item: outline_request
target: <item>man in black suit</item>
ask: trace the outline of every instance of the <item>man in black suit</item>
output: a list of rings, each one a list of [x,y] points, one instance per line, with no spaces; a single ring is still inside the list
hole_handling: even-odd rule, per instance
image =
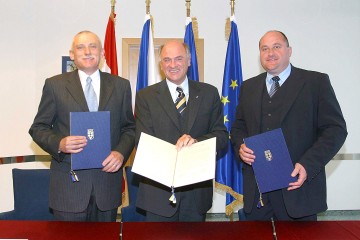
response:
[[[73,40],[70,56],[79,70],[46,79],[38,111],[29,132],[33,139],[38,145],[52,156],[50,182],[50,206],[53,210],[55,219],[67,221],[116,221],[117,209],[121,204],[122,174],[120,168],[124,165],[134,146],[135,126],[132,110],[130,85],[128,80],[99,71],[99,63],[104,54],[100,39],[93,33],[86,30],[77,34]],[[71,167],[71,154],[79,152],[86,148],[87,140],[85,136],[70,136],[70,112],[88,112],[89,108],[84,93],[87,77],[92,79],[91,85],[93,86],[96,96],[95,101],[99,111],[110,111],[111,146],[112,150],[108,157],[102,161],[103,169],[95,169],[75,171],[79,181],[74,183],[70,175]]]
[[[183,147],[189,146],[203,140],[215,137],[217,152],[227,146],[228,134],[224,125],[222,109],[218,91],[211,85],[190,80],[186,76],[187,70],[190,63],[190,55],[188,47],[183,43],[175,41],[169,41],[160,50],[161,68],[167,79],[141,90],[137,94],[135,103],[136,123],[136,145],[139,140],[141,131],[176,145],[179,150]],[[147,221],[205,221],[206,212],[212,207],[213,184],[211,180],[202,182],[183,187],[175,188],[176,203],[169,202],[172,189],[146,178],[140,184],[137,199],[137,206],[147,211]],[[183,110],[180,114],[175,105],[178,97],[182,95],[179,91],[185,93],[186,106],[179,107]],[[163,169],[158,166],[159,175]]]
[[[246,81],[242,84],[236,116],[231,132],[231,139],[236,152],[245,163],[243,168],[244,188],[244,211],[248,220],[268,220],[272,218],[279,220],[317,220],[316,214],[327,209],[326,196],[326,183],[325,166],[341,148],[347,136],[346,124],[339,105],[327,74],[296,68],[290,64],[290,58],[292,51],[287,38],[281,31],[269,31],[260,39],[259,46],[261,63],[266,72]],[[262,194],[263,208],[259,204],[259,193],[251,164],[257,160],[251,149],[247,148],[243,142],[244,138],[277,128],[282,129],[294,167],[292,174],[298,181],[290,183],[288,188]],[[276,86],[278,81],[280,87],[271,98],[270,96],[273,92],[272,85]]]

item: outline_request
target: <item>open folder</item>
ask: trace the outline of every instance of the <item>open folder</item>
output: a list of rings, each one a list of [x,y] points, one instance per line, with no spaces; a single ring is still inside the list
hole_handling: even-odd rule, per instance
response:
[[[110,111],[100,111],[96,112],[70,112],[70,136],[87,136],[87,144],[80,153],[71,154],[71,170],[77,170],[84,169],[103,168],[102,163],[105,159],[109,155],[111,151],[110,134]]]
[[[137,149],[132,169],[133,172],[153,180],[169,187],[180,187],[196,183],[215,178],[216,137],[196,143],[188,147],[184,147],[178,152],[174,144],[172,144],[142,132]]]
[[[291,174],[294,168],[282,131],[280,128],[243,139],[246,146],[251,149],[256,157],[254,162],[252,165],[259,190],[262,193],[268,192],[290,186],[289,183],[297,181],[296,177],[291,177]]]

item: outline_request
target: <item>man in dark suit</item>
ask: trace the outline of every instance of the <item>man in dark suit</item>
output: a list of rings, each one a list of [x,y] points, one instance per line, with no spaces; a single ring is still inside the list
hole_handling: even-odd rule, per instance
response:
[[[46,80],[38,111],[29,132],[33,139],[38,145],[52,156],[51,164],[50,189],[50,207],[54,210],[55,220],[74,221],[116,221],[117,209],[121,204],[122,174],[120,169],[125,163],[134,146],[135,126],[131,103],[131,90],[129,81],[113,75],[99,71],[99,63],[104,54],[100,39],[93,33],[86,30],[77,34],[73,40],[70,56],[79,70],[55,76]],[[71,174],[71,154],[79,152],[86,148],[87,140],[85,136],[70,136],[70,112],[88,112],[89,108],[84,93],[87,77],[92,78],[92,85],[96,95],[95,102],[98,107],[98,111],[110,111],[111,146],[112,150],[108,157],[102,161],[103,168],[86,170],[74,171],[80,181],[72,181]]]
[[[224,125],[222,109],[219,94],[216,88],[208,84],[188,80],[186,75],[190,60],[189,48],[183,43],[175,41],[170,41],[163,46],[160,51],[160,65],[167,79],[137,92],[135,105],[136,121],[136,145],[139,140],[141,131],[176,145],[179,151],[183,147],[189,146],[203,140],[215,137],[217,152],[227,146],[228,134]],[[212,207],[213,184],[211,180],[202,182],[183,187],[175,188],[176,203],[169,202],[172,189],[146,178],[140,183],[136,206],[147,211],[147,221],[205,221],[206,212]],[[177,101],[184,94],[186,107]],[[162,167],[158,166],[159,175],[162,171]],[[182,110],[180,114],[175,104]]]
[[[290,64],[290,58],[292,51],[287,38],[281,31],[269,31],[260,39],[259,46],[261,63],[266,72],[248,80],[242,84],[236,116],[231,132],[231,139],[236,152],[245,163],[243,167],[244,189],[244,211],[248,220],[268,220],[272,218],[279,220],[317,220],[316,214],[327,209],[326,196],[326,183],[325,166],[341,148],[347,136],[346,124],[339,105],[327,74],[296,68]],[[262,194],[263,208],[259,203],[259,193],[251,164],[257,160],[251,149],[247,148],[243,142],[244,138],[277,128],[282,129],[294,167],[292,174],[298,181],[290,183],[288,188]],[[277,92],[272,88],[279,84]]]

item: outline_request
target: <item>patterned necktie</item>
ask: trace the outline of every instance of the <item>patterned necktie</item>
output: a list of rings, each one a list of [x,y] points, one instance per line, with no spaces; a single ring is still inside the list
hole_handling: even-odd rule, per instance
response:
[[[272,97],[280,87],[279,82],[280,78],[277,76],[276,76],[272,78],[273,82],[273,84],[271,86],[270,93],[269,91],[269,96]]]
[[[179,94],[175,102],[176,107],[178,111],[182,116],[186,107],[186,98],[182,88],[181,87],[177,87],[176,90]]]
[[[92,82],[92,80],[89,76],[86,80],[85,92],[85,96],[89,110],[89,111],[93,112],[98,110],[98,104],[97,97],[91,82]]]

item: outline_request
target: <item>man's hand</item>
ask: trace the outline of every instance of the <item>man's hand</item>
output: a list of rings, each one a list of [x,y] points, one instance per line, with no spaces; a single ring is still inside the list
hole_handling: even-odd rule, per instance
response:
[[[239,155],[240,157],[246,164],[251,165],[253,164],[251,163],[253,163],[255,159],[255,155],[254,155],[252,150],[249,148],[247,148],[245,144],[241,144],[239,151]]]
[[[300,163],[296,163],[295,166],[295,167],[291,175],[293,177],[297,176],[298,174],[298,180],[296,182],[290,183],[289,182],[289,186],[287,190],[292,190],[300,188],[303,184],[307,178],[307,174],[306,170]]]
[[[77,153],[82,151],[83,149],[87,144],[87,140],[85,136],[69,136],[62,139],[61,139],[59,147],[59,151],[63,152],[64,153]]]
[[[190,136],[190,135],[185,134],[179,138],[176,144],[176,147],[179,152],[183,147],[190,146],[198,141]]]
[[[111,151],[111,152],[107,158],[102,162],[103,167],[102,171],[107,172],[116,172],[120,169],[122,165],[124,160],[124,156],[120,153],[116,151]]]

